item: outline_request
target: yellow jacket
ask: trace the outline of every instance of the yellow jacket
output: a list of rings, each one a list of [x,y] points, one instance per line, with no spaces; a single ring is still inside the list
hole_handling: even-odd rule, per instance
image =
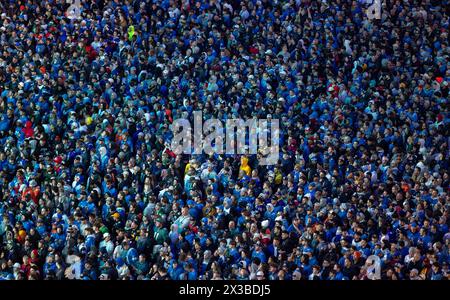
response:
[[[251,172],[251,169],[249,165],[248,164],[248,158],[244,156],[241,159],[241,163],[240,170],[242,170],[247,174],[245,175],[250,176]]]

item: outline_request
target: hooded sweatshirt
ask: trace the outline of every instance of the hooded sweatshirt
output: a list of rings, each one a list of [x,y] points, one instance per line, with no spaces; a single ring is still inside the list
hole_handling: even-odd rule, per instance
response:
[[[247,174],[245,175],[250,176],[251,172],[251,169],[249,165],[248,164],[248,158],[244,156],[241,159],[241,163],[240,170],[242,170]]]

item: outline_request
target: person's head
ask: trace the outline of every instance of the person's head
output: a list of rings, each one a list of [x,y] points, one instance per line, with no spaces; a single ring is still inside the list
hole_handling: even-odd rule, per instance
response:
[[[13,271],[14,273],[18,273],[20,270],[20,264],[19,263],[15,263],[13,266]]]
[[[333,270],[336,272],[340,272],[341,270],[341,268],[339,264],[334,264]]]
[[[183,216],[188,216],[189,214],[189,207],[185,206],[186,207],[183,207],[181,212]]]
[[[265,275],[263,271],[258,271],[256,274],[256,280],[263,280],[265,279]]]
[[[318,274],[320,273],[320,266],[316,265],[314,265],[312,269],[313,269],[313,273],[317,275]]]
[[[438,273],[440,271],[440,267],[438,262],[436,262],[432,264],[432,268],[433,272]]]
[[[128,241],[123,241],[122,244],[122,248],[123,246],[124,250],[128,250],[130,247],[130,242]]]
[[[418,277],[419,271],[416,269],[411,269],[409,275],[410,279],[416,279]]]
[[[344,262],[344,266],[348,268],[349,267],[351,267],[352,263],[350,259],[346,258]]]

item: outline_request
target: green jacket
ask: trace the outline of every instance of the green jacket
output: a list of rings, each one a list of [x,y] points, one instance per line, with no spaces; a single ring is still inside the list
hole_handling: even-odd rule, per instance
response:
[[[163,244],[168,238],[168,232],[166,228],[157,228],[155,225],[154,232],[154,237],[156,244]]]

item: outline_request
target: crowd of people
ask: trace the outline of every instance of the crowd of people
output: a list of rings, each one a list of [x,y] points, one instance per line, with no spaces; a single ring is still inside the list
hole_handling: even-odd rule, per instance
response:
[[[367,18],[368,1],[334,0],[212,0],[208,1],[180,0],[82,0],[80,18],[68,18],[66,0],[12,0],[0,2],[0,279],[15,280],[81,279],[86,280],[217,280],[221,279],[252,280],[438,280],[449,279],[449,108],[449,0],[382,0],[381,19]],[[192,118],[193,111],[202,111],[204,119],[269,118],[280,120],[280,155],[276,165],[260,165],[258,155],[176,155],[171,147],[173,119]]]

